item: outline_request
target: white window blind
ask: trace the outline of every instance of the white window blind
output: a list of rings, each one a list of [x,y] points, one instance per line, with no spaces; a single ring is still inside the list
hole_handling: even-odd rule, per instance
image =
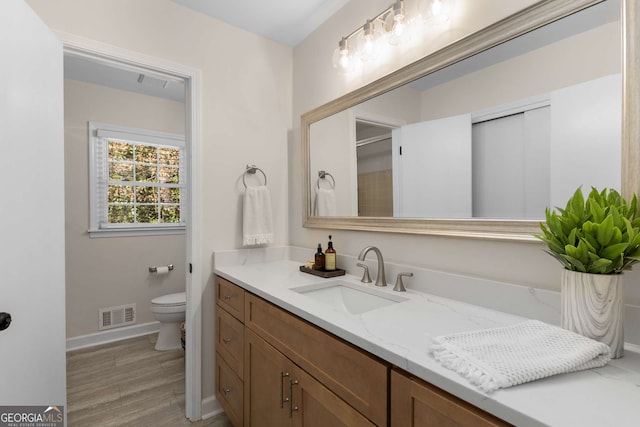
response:
[[[91,122],[89,127],[90,135],[90,178],[91,202],[90,234],[101,234],[105,232],[118,235],[144,233],[164,234],[184,230],[185,224],[183,219],[186,215],[186,170],[185,145],[183,136],[140,129],[128,128],[102,123]]]

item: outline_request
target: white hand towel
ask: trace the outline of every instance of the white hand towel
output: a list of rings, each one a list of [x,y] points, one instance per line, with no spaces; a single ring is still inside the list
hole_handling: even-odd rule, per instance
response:
[[[316,215],[321,216],[336,216],[337,211],[336,204],[335,193],[333,189],[324,188],[320,188],[316,190]]]
[[[462,375],[485,392],[489,392],[558,374],[572,372],[604,366],[610,359],[609,355],[610,349],[607,345],[564,329],[538,321],[532,320],[505,327],[457,333],[434,338],[435,343],[429,349],[435,359],[448,368]]]
[[[265,185],[260,186],[250,186],[245,189],[243,205],[243,245],[255,245],[271,243],[273,239],[272,210],[269,191]]]

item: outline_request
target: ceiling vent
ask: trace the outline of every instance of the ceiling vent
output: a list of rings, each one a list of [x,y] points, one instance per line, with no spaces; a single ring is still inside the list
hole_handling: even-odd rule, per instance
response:
[[[136,303],[126,305],[104,308],[99,309],[99,330],[103,330],[135,324],[136,320]]]
[[[143,86],[158,88],[166,88],[170,82],[167,80],[149,76],[144,74],[139,74],[137,82]]]

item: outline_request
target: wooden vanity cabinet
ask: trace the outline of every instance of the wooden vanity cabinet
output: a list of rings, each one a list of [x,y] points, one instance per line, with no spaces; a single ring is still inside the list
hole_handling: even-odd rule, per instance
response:
[[[391,384],[391,427],[411,427],[415,426],[432,427],[498,427],[509,426],[511,425],[438,388],[422,380],[409,375],[396,369],[392,369],[390,378]]]
[[[338,397],[378,426],[386,426],[388,422],[388,378],[390,365],[326,332],[321,329],[254,295],[247,293],[245,299],[245,327],[262,338],[299,367],[318,381]],[[245,363],[248,357],[245,349]]]
[[[335,427],[374,427],[373,423],[341,399],[264,340],[247,328],[245,332],[245,373],[244,420],[246,426],[309,427],[315,426],[322,427],[330,426]]]

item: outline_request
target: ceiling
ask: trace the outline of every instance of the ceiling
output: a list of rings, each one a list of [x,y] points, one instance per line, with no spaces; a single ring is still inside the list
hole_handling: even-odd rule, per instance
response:
[[[200,12],[227,23],[238,27],[288,46],[293,47],[302,41],[321,24],[350,1],[348,0],[171,0],[176,3]]]
[[[277,42],[292,47],[298,44],[328,18],[351,0],[178,0],[171,1]],[[184,102],[184,82],[160,75],[151,75],[150,73],[104,63],[93,59],[65,53],[64,62],[65,79],[72,79],[175,101]]]

